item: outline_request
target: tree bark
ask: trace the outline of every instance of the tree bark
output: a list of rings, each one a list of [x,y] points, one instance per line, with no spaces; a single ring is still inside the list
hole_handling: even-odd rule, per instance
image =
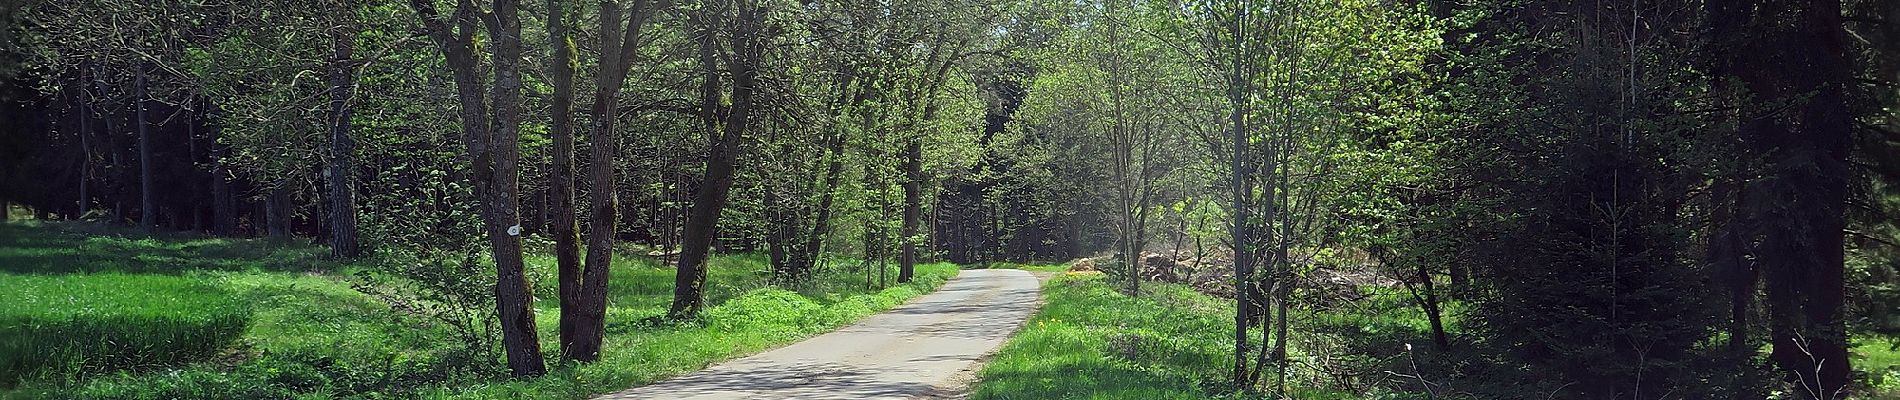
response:
[[[146,230],[156,230],[156,217],[157,211],[154,192],[153,164],[146,101],[148,94],[148,82],[144,65],[136,66],[136,96],[134,100],[136,104],[137,144],[140,162],[140,195],[141,201],[139,225]]]
[[[552,161],[549,189],[550,232],[555,244],[560,313],[558,325],[558,341],[562,358],[576,361],[577,323],[584,318],[581,288],[582,281],[579,228],[575,208],[575,177],[573,123],[574,82],[573,77],[577,62],[570,23],[567,19],[568,7],[565,0],[547,0],[547,27],[552,56],[548,58],[548,67],[553,93],[550,99],[550,129]]]
[[[92,117],[92,110],[90,100],[82,98],[78,100],[80,111],[78,135],[81,155],[79,162],[79,179],[77,183],[77,208],[72,218],[77,220],[85,216],[91,205],[91,193],[90,189],[92,157],[90,139],[92,134],[90,122]],[[76,85],[85,94],[85,85]],[[0,218],[1,222],[5,218]],[[82,80],[84,76],[82,71]]]
[[[732,53],[725,58],[734,61],[728,67],[733,78],[730,98],[733,102],[730,107],[720,107],[718,65],[713,54],[716,46],[707,11],[700,11],[696,17],[702,27],[700,34],[700,58],[708,79],[702,86],[702,120],[710,131],[719,133],[709,150],[702,185],[695,195],[682,240],[683,249],[678,266],[674,298],[668,314],[671,319],[682,319],[697,315],[703,307],[703,287],[707,272],[705,264],[717,231],[717,222],[727,200],[734,173],[734,165],[740,140],[748,131],[754,99],[756,70],[764,52],[760,30],[765,16],[762,6],[751,0],[737,1],[732,40]],[[714,111],[722,108],[724,116]]]
[[[355,163],[354,159],[355,141],[351,133],[351,113],[350,100],[354,96],[355,84],[352,55],[357,34],[352,25],[346,23],[332,29],[334,55],[330,69],[331,97],[330,120],[330,151],[326,175],[330,193],[328,200],[331,232],[330,243],[333,257],[345,259],[357,257],[360,253],[357,229],[356,195],[353,188]],[[338,14],[346,17],[353,12],[347,5]]]
[[[418,14],[426,32],[442,53],[456,83],[466,156],[472,171],[475,194],[481,203],[484,224],[496,267],[497,281],[495,292],[507,362],[512,373],[521,377],[542,375],[546,372],[533,316],[532,297],[524,272],[517,205],[519,110],[520,25],[517,0],[496,0],[492,13],[482,13],[470,2],[462,2],[450,20],[443,20],[435,9],[433,0],[411,0],[410,5]],[[476,54],[476,25],[485,22],[492,39],[492,59],[494,75],[490,94],[483,95],[484,80]],[[492,95],[494,116],[491,127],[486,98]]]
[[[906,179],[903,183],[904,199],[903,219],[901,229],[901,252],[897,283],[909,283],[914,276],[915,266],[918,261],[917,247],[922,201],[922,185],[923,181],[921,139],[913,135],[906,147],[904,170]]]
[[[649,1],[638,0],[626,14],[625,28],[621,28],[621,12],[617,2],[602,2],[601,71],[597,80],[592,125],[589,136],[591,162],[587,171],[591,187],[586,258],[580,284],[579,319],[573,327],[576,335],[569,357],[579,361],[595,361],[598,357],[604,337],[606,296],[615,238],[618,204],[612,159],[618,153],[613,135],[617,121],[618,97],[639,46],[638,40],[646,19],[670,2],[662,1],[658,7]]]
[[[1781,116],[1752,118],[1743,124],[1743,136],[1764,159],[1766,179],[1749,185],[1749,217],[1762,232],[1756,253],[1766,275],[1772,351],[1770,357],[1796,384],[1796,391],[1813,398],[1844,398],[1852,376],[1844,320],[1845,288],[1844,280],[1845,214],[1849,189],[1852,115],[1847,106],[1846,89],[1854,83],[1839,0],[1726,2],[1712,6],[1714,14],[1730,18],[1726,23],[1744,33],[1726,53],[1729,73],[1737,75],[1755,97],[1769,103],[1788,102],[1789,106],[1755,111]]]

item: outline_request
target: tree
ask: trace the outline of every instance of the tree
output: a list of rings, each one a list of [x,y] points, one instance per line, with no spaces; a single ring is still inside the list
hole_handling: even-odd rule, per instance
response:
[[[497,272],[496,303],[502,327],[503,344],[511,371],[517,376],[538,376],[545,373],[532,307],[533,298],[525,276],[521,248],[517,186],[520,80],[518,69],[520,58],[520,25],[518,3],[513,0],[497,0],[487,12],[469,0],[462,0],[446,20],[437,12],[433,0],[410,0],[411,5],[429,37],[437,46],[453,76],[460,107],[459,113],[467,161],[472,171],[476,195],[482,205],[483,223]],[[479,71],[477,23],[484,25],[493,42],[488,46],[494,75],[491,82]]]
[[[698,9],[689,11],[689,22],[698,40],[698,57],[705,77],[700,90],[699,119],[704,130],[712,139],[700,188],[695,194],[683,235],[682,252],[678,262],[673,302],[668,313],[669,318],[682,319],[697,315],[703,306],[703,289],[707,271],[705,263],[710,254],[720,216],[730,193],[740,141],[751,127],[758,88],[759,68],[766,54],[766,45],[774,39],[777,27],[768,25],[767,8],[757,0],[711,0],[702,3]],[[729,88],[721,79],[722,66],[732,76]]]
[[[1766,287],[1773,362],[1789,375],[1799,392],[1811,398],[1844,398],[1851,383],[1845,320],[1845,233],[1849,191],[1853,114],[1847,106],[1854,74],[1840,1],[1749,1],[1708,5],[1714,32],[1724,39],[1720,63],[1754,101],[1743,107],[1740,136],[1751,153],[1761,156],[1763,179],[1746,184],[1741,210],[1761,235],[1752,252],[1761,261]]]
[[[331,238],[330,242],[332,255],[339,258],[351,258],[360,255],[357,228],[357,206],[355,189],[355,140],[351,135],[351,104],[356,88],[355,77],[357,73],[353,56],[358,28],[351,22],[356,11],[349,0],[340,0],[333,12],[338,21],[329,29],[333,44],[333,56],[328,72],[330,85],[329,146],[328,164],[324,174],[329,187],[328,210],[330,218]]]

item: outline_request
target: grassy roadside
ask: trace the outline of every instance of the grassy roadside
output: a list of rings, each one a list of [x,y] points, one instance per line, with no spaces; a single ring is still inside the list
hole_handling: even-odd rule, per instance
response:
[[[971,398],[979,400],[1034,399],[1204,399],[1224,396],[1226,366],[1231,365],[1232,311],[1223,301],[1195,292],[1183,286],[1159,283],[1149,284],[1140,299],[1124,296],[1098,273],[1064,273],[1043,284],[1044,308],[984,367]]]
[[[958,272],[953,264],[920,265],[916,282],[882,289],[865,288],[862,273],[840,269],[821,274],[815,282],[792,291],[768,285],[764,257],[746,254],[715,257],[710,266],[707,316],[691,323],[657,324],[644,321],[661,314],[670,299],[674,271],[642,257],[618,257],[611,275],[608,333],[602,361],[585,365],[554,364],[546,378],[506,380],[498,360],[470,359],[451,328],[407,315],[351,288],[350,273],[361,268],[322,260],[322,248],[296,243],[165,235],[153,236],[86,225],[0,224],[0,287],[49,292],[60,288],[26,283],[50,279],[80,282],[141,280],[178,281],[177,288],[215,287],[222,297],[248,305],[249,322],[235,341],[211,358],[192,362],[125,366],[102,375],[37,377],[10,389],[0,383],[0,399],[53,399],[257,398],[262,399],[383,398],[464,398],[573,399],[652,382],[718,361],[786,344],[832,329],[930,291]],[[537,317],[545,349],[553,357],[558,310],[552,297],[552,257],[532,256],[530,273],[538,283]],[[142,303],[165,309],[184,289],[93,293],[101,304]],[[58,303],[9,306],[0,311],[24,315],[45,315]],[[139,325],[110,324],[117,329],[137,334],[147,328]],[[23,338],[0,337],[5,343],[27,343]],[[18,291],[15,297],[54,298]]]

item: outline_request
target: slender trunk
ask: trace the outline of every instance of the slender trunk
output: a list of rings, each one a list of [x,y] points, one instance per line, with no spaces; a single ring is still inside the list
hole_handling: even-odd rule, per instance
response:
[[[136,72],[136,96],[134,100],[136,105],[137,141],[140,164],[140,194],[141,202],[139,224],[143,229],[152,230],[156,228],[156,216],[157,212],[154,194],[153,160],[150,141],[149,124],[147,118],[146,96],[148,98],[148,83],[145,68],[142,64],[135,68]]]
[[[91,208],[91,194],[90,189],[92,157],[90,139],[92,135],[90,121],[92,117],[92,111],[90,103],[87,99],[80,99],[80,113],[78,134],[81,156],[78,161],[79,167],[79,178],[77,184],[77,210],[74,214],[74,219],[83,218]],[[85,86],[81,85],[82,91]]]
[[[902,186],[904,193],[904,205],[901,232],[901,250],[897,283],[907,283],[911,281],[918,258],[917,248],[922,202],[921,197],[923,176],[922,163],[921,138],[913,136],[906,147],[904,170],[906,178]]]
[[[213,123],[211,153],[212,161],[212,181],[214,216],[214,229],[218,235],[227,236],[234,236],[238,235],[239,214],[236,190],[230,178],[230,173],[223,160],[229,152],[228,146],[217,143],[216,137],[221,133]]]
[[[1443,324],[1439,297],[1437,289],[1426,263],[1418,261],[1415,266],[1416,278],[1421,284],[1423,293],[1421,305],[1428,318],[1433,337],[1433,341],[1439,351],[1449,350],[1450,344]]]
[[[759,30],[764,18],[763,6],[750,2],[740,2],[736,8],[732,52],[727,58],[734,61],[728,67],[732,74],[731,107],[724,107],[724,116],[709,113],[721,103],[717,78],[718,66],[712,53],[716,47],[711,28],[702,28],[700,58],[708,79],[702,89],[702,119],[706,126],[719,133],[709,150],[701,188],[695,195],[682,240],[683,249],[677,269],[674,298],[668,314],[671,319],[682,319],[697,315],[703,307],[703,288],[707,274],[706,265],[717,230],[718,220],[727,200],[733,179],[736,158],[741,140],[750,126],[757,66],[763,51]],[[708,16],[701,11],[702,26]]]
[[[592,113],[593,121],[589,134],[591,164],[587,170],[591,188],[586,257],[581,279],[581,318],[575,326],[577,338],[572,356],[577,360],[590,361],[598,359],[604,337],[607,290],[616,234],[618,203],[613,161],[618,152],[614,135],[617,119],[618,97],[639,46],[638,39],[645,21],[668,1],[656,6],[649,1],[642,0],[633,2],[633,8],[626,13],[625,28],[621,29],[622,13],[617,2],[601,2],[601,42],[602,58]]]
[[[574,82],[573,77],[577,61],[567,16],[569,12],[565,0],[547,0],[549,44],[553,53],[547,60],[553,93],[550,99],[550,129],[552,162],[548,192],[550,220],[549,232],[554,237],[560,312],[558,327],[559,350],[564,359],[576,360],[577,323],[584,318],[581,288],[582,280],[579,230],[575,208],[575,177],[573,123]],[[602,15],[603,20],[611,20],[611,16]]]
[[[1249,220],[1251,216],[1252,173],[1246,160],[1248,151],[1248,132],[1244,123],[1244,101],[1237,52],[1229,96],[1234,108],[1230,115],[1232,132],[1231,155],[1232,222],[1231,230],[1235,273],[1234,277],[1236,306],[1235,327],[1235,355],[1233,369],[1233,380],[1236,386],[1249,387],[1247,358],[1249,347],[1248,327],[1253,319],[1253,302],[1250,297],[1253,293],[1253,238]]]
[[[352,258],[360,254],[357,233],[357,216],[354,188],[354,157],[355,141],[351,134],[351,109],[349,102],[355,91],[354,73],[351,60],[357,34],[352,26],[333,27],[334,56],[330,70],[331,95],[330,122],[330,153],[328,169],[325,174],[330,191],[329,205],[332,257]],[[348,15],[350,11],[345,10],[340,15]]]
[[[518,211],[518,151],[521,85],[519,70],[521,58],[521,34],[517,0],[496,0],[489,19],[494,76],[490,95],[494,120],[490,139],[492,147],[483,149],[491,167],[486,174],[476,174],[489,182],[482,198],[487,199],[488,229],[499,281],[495,288],[498,312],[502,322],[503,340],[510,369],[518,376],[538,376],[546,373],[533,313],[533,297],[524,272]]]

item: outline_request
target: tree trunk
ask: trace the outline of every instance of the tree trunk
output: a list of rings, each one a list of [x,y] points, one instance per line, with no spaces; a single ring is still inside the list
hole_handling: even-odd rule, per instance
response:
[[[586,258],[581,278],[580,318],[574,326],[576,336],[569,356],[576,361],[593,361],[598,358],[604,336],[607,289],[615,240],[618,204],[612,160],[617,153],[613,135],[617,121],[618,97],[637,51],[640,33],[645,21],[662,6],[656,6],[648,1],[635,1],[628,13],[624,29],[620,29],[622,13],[617,2],[601,2],[601,49],[602,53],[601,70],[596,86],[592,128],[589,135],[591,163],[587,172],[591,187]]]
[[[1252,204],[1251,198],[1253,173],[1246,162],[1249,139],[1244,118],[1243,82],[1240,71],[1240,60],[1237,51],[1229,91],[1229,99],[1233,108],[1230,115],[1232,132],[1231,155],[1232,225],[1231,229],[1235,274],[1234,278],[1236,305],[1235,353],[1232,378],[1235,385],[1244,388],[1251,387],[1246,357],[1250,352],[1248,328],[1253,318],[1253,269],[1253,237],[1249,221]],[[1234,29],[1239,29],[1237,22]]]
[[[228,150],[226,146],[213,143],[213,152],[212,187],[213,193],[215,230],[218,235],[225,236],[237,236],[238,218],[237,198],[233,185],[229,178],[230,174],[222,160]]]
[[[913,277],[916,264],[918,260],[917,247],[922,202],[921,197],[923,179],[921,141],[921,137],[911,137],[906,147],[904,169],[906,178],[903,184],[904,198],[903,220],[901,230],[901,250],[897,283],[909,283]]]
[[[1788,106],[1756,111],[1780,116],[1753,118],[1743,125],[1743,136],[1765,159],[1764,181],[1750,186],[1750,218],[1764,231],[1756,253],[1766,275],[1772,343],[1771,358],[1796,383],[1796,391],[1813,398],[1844,398],[1852,379],[1844,315],[1845,293],[1844,274],[1845,214],[1849,189],[1852,115],[1847,106],[1846,88],[1854,84],[1839,0],[1763,1],[1775,4],[1723,3],[1711,12],[1729,18],[1744,34],[1736,49],[1726,52],[1731,71],[1764,103],[1789,102]]]
[[[136,104],[137,144],[140,161],[140,195],[141,201],[139,225],[146,230],[156,230],[156,217],[157,211],[154,193],[153,163],[147,114],[146,99],[148,95],[148,84],[144,65],[140,65],[135,68],[136,72],[136,96],[134,100]]]
[[[477,47],[475,42],[478,11],[465,1],[446,22],[438,15],[433,0],[411,0],[410,5],[417,13],[428,35],[442,53],[455,81],[463,131],[463,140],[477,197],[481,203],[484,225],[496,266],[497,283],[494,290],[508,365],[515,377],[541,376],[546,372],[533,316],[532,297],[524,272],[517,205],[520,80],[519,69],[521,48],[520,25],[517,0],[497,0],[486,20],[492,43],[492,59],[494,74],[491,93],[494,115],[492,127],[487,116],[489,110],[482,91],[484,80],[475,51]]]
[[[683,250],[678,265],[674,298],[668,314],[670,318],[681,319],[697,315],[703,307],[703,287],[707,272],[705,264],[717,233],[717,222],[727,200],[734,173],[734,164],[741,139],[746,133],[750,124],[757,65],[764,52],[759,30],[764,18],[764,9],[753,1],[741,1],[737,6],[732,41],[733,53],[726,56],[733,64],[727,66],[733,78],[730,98],[733,105],[725,108],[723,118],[714,112],[720,103],[717,61],[713,53],[716,48],[714,33],[705,19],[710,17],[707,11],[700,11],[696,18],[700,19],[700,59],[708,80],[702,86],[702,120],[711,132],[720,132],[709,150],[702,185],[695,196],[682,239]]]
[[[330,241],[333,257],[344,259],[357,257],[360,253],[357,231],[357,217],[355,193],[353,188],[355,163],[354,159],[355,141],[351,134],[351,107],[349,103],[354,94],[355,86],[352,55],[357,34],[353,26],[345,25],[333,28],[334,56],[330,70],[331,96],[330,121],[330,157],[326,173],[330,194],[328,200],[331,232]],[[338,15],[347,15],[353,11],[346,9]]]
[[[92,152],[90,141],[92,134],[90,122],[92,117],[92,109],[89,99],[80,99],[80,113],[78,134],[81,156],[78,161],[79,167],[79,179],[77,183],[77,208],[73,219],[77,220],[84,217],[91,208],[91,193],[90,189]],[[84,93],[84,85],[79,85]]]
[[[493,108],[494,124],[491,140],[494,147],[485,149],[488,154],[487,158],[493,165],[487,174],[476,173],[490,182],[481,195],[487,202],[489,233],[497,269],[498,283],[496,287],[497,305],[502,324],[504,345],[511,370],[518,376],[539,376],[545,372],[532,306],[533,297],[525,275],[522,255],[518,209],[518,151],[521,85],[519,70],[521,58],[520,25],[517,0],[496,0],[489,20],[494,74],[490,95]]]
[[[290,223],[292,211],[289,206],[290,201],[288,191],[285,187],[288,183],[281,180],[269,189],[265,200],[268,237],[275,239],[286,239],[290,237]]]
[[[579,230],[575,206],[575,178],[573,125],[574,73],[577,61],[567,14],[569,10],[564,0],[547,0],[549,44],[553,55],[547,61],[553,92],[550,102],[550,127],[552,162],[548,192],[550,221],[549,229],[555,244],[560,312],[558,327],[558,341],[562,357],[569,360],[579,360],[575,348],[578,337],[577,324],[584,318]]]

